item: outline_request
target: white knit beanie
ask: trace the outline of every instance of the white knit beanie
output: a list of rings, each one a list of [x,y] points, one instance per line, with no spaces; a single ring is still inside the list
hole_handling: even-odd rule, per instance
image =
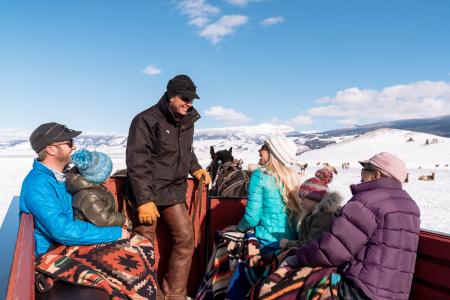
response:
[[[265,142],[269,149],[272,154],[286,166],[289,166],[293,162],[294,162],[296,158],[297,148],[296,144],[290,139],[284,136],[273,136],[266,140]]]

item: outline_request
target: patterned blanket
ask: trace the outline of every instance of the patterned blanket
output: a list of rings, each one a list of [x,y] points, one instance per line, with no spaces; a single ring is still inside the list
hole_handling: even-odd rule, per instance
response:
[[[249,298],[253,300],[260,299],[270,300],[275,299],[283,300],[300,299],[323,300],[334,299],[338,299],[338,287],[342,277],[337,273],[335,268],[305,267],[297,267],[295,256],[287,256],[287,258],[281,263],[279,267],[266,278],[261,279],[251,290]]]
[[[156,299],[156,280],[154,249],[151,242],[142,236],[136,235],[129,239],[124,239],[109,243],[84,246],[59,246],[36,259],[36,269],[38,273],[44,274],[47,282],[43,285],[37,284],[38,290],[46,285],[52,285],[53,280],[62,280],[73,284],[104,289],[112,299]]]
[[[229,231],[218,231],[216,234],[214,248],[205,275],[199,288],[195,299],[199,300],[214,299],[243,299],[252,286],[262,277],[267,276],[274,270],[271,266],[271,262],[275,252],[266,252],[261,259],[258,266],[251,268],[248,263],[249,255],[249,245],[259,247],[258,241],[254,234],[254,230],[250,230],[245,233],[231,230]],[[265,253],[262,250],[261,254]]]

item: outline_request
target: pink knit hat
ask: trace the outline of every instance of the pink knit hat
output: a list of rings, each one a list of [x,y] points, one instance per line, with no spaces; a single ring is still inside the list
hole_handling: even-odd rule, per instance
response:
[[[319,178],[321,180],[326,184],[331,183],[333,179],[333,173],[327,168],[321,168],[315,172],[315,177]]]
[[[301,184],[298,189],[297,194],[299,198],[304,198],[315,201],[320,202],[325,194],[328,193],[328,184],[332,182],[333,176],[330,170],[326,169],[327,168],[323,168],[316,171],[315,177],[310,178]]]
[[[375,155],[368,160],[360,161],[360,164],[364,167],[368,167],[366,166],[372,165],[376,167],[390,175],[395,179],[402,183],[404,182],[407,176],[407,168],[404,162],[399,158],[387,152],[382,152]]]

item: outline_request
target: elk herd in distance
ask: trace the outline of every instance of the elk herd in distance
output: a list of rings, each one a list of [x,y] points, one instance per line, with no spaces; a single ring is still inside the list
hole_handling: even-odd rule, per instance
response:
[[[327,162],[318,162],[317,161],[316,166],[322,166],[327,168],[331,171],[336,174],[338,174],[337,169],[329,163]],[[436,172],[432,172],[431,175],[422,175],[418,177],[418,180],[427,181],[433,181],[435,180]],[[308,167],[308,163],[296,163],[299,169],[298,173],[301,175],[304,175],[307,167]],[[350,167],[350,163],[348,162],[343,162],[341,165],[342,169],[349,169]],[[449,164],[435,164],[435,168],[439,168],[441,166],[448,168]],[[409,178],[409,172],[408,175],[404,183],[408,183],[410,179]],[[422,169],[422,166],[419,166],[418,169]]]

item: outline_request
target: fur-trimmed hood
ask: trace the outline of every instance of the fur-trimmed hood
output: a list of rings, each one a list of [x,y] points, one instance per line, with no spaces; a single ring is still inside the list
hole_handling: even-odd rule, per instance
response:
[[[327,192],[323,197],[321,201],[317,204],[312,212],[312,214],[316,214],[322,211],[330,213],[337,213],[340,209],[343,199],[343,197],[337,192]]]

